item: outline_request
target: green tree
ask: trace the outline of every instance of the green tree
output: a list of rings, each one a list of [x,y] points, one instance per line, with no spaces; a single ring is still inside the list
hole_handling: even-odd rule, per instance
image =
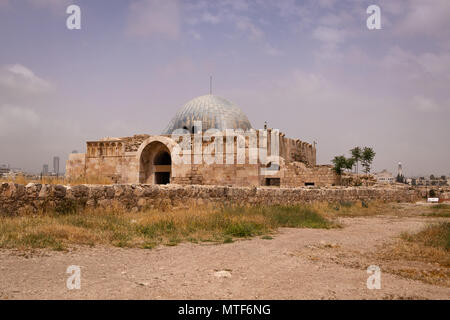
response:
[[[333,169],[335,173],[340,177],[345,169],[351,170],[353,167],[355,160],[352,158],[346,158],[346,157],[342,155],[340,156],[336,156],[332,161],[332,162],[334,165]]]
[[[356,162],[354,158],[347,158],[346,161],[345,165],[345,169],[352,170],[353,166],[354,168],[355,162]]]
[[[364,171],[366,174],[370,173],[372,163],[374,158],[376,154],[372,148],[368,147],[364,147],[361,158],[361,163],[364,169]]]
[[[332,162],[334,165],[333,169],[335,173],[339,176],[341,176],[343,172],[343,171],[346,167],[347,164],[346,159],[343,155],[341,156],[336,156],[332,161]]]
[[[362,149],[360,147],[356,147],[352,149],[351,148],[350,152],[352,156],[352,160],[353,158],[355,163],[356,161],[356,172],[358,176],[359,168],[359,162],[361,161],[362,155]]]

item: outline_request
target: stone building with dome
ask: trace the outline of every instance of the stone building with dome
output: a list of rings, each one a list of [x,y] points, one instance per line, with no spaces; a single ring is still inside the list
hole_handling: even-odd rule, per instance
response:
[[[66,164],[66,175],[68,179],[108,178],[115,183],[224,185],[229,186],[277,186],[288,187],[311,186],[328,186],[336,184],[337,178],[329,165],[317,166],[316,161],[316,147],[300,140],[287,138],[283,133],[267,128],[257,130],[253,128],[245,113],[238,107],[224,98],[214,95],[204,95],[196,98],[186,103],[175,115],[161,135],[140,134],[131,137],[109,138],[86,142],[86,153],[71,153]]]

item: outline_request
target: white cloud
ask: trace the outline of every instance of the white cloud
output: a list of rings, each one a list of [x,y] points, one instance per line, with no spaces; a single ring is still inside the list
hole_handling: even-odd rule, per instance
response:
[[[273,56],[279,56],[283,55],[283,51],[275,47],[268,42],[266,38],[266,35],[263,30],[256,25],[249,17],[245,16],[235,16],[232,18],[238,30],[244,34],[248,39],[257,43],[262,47],[261,50],[268,55]]]
[[[400,15],[396,20],[400,20],[396,25],[396,32],[404,36],[411,36],[425,35],[433,37],[440,37],[449,35],[450,23],[450,1],[446,0],[435,0],[431,1],[415,0],[409,0],[411,1],[402,2],[403,6],[399,9],[397,8],[390,11]],[[392,8],[393,6],[386,3],[387,8]],[[383,9],[383,4],[381,6]]]
[[[426,76],[442,81],[446,81],[450,80],[450,54],[445,52],[437,52],[439,53],[427,52],[419,54],[407,51],[397,46],[390,49],[386,55],[380,61],[380,65],[388,70],[394,69],[403,71],[405,74],[409,74],[411,78],[422,78]]]
[[[228,6],[232,8],[233,10],[238,11],[247,11],[249,8],[249,1],[245,0],[221,0],[220,3],[223,6]]]
[[[235,22],[238,29],[245,32],[251,40],[262,40],[265,36],[264,32],[253,23],[249,18],[244,16],[239,16],[241,17],[237,17]]]
[[[218,24],[222,20],[220,16],[218,15],[215,16],[208,12],[205,12],[202,16],[202,21],[213,24]]]
[[[12,91],[19,94],[40,94],[47,93],[52,91],[53,87],[50,83],[43,79],[35,75],[33,71],[24,66],[20,64],[16,64],[12,65],[3,66],[0,70],[0,93],[7,94],[3,91],[9,92]]]
[[[292,74],[292,83],[291,87],[294,91],[296,95],[306,96],[310,96],[321,95],[323,91],[328,91],[331,87],[324,77],[319,74],[313,73],[308,73],[301,70],[294,70]]]
[[[340,30],[340,29],[321,26],[318,26],[313,32],[313,37],[318,40],[325,43],[326,44],[330,44],[335,45],[344,42],[346,36],[346,32],[344,30]]]
[[[439,107],[437,103],[431,99],[423,96],[417,95],[412,98],[412,102],[411,103],[414,109],[424,112],[431,112],[438,111]]]
[[[131,3],[127,30],[128,34],[135,36],[141,36],[145,37],[150,36],[159,36],[170,39],[177,39],[180,34],[180,27],[181,23],[180,18],[180,6],[178,0],[139,0],[141,1]]]
[[[200,33],[193,30],[191,30],[187,33],[191,36],[196,40],[201,40],[202,38],[201,34]]]
[[[430,74],[437,76],[441,76],[445,77],[450,80],[450,54],[446,53],[433,53],[429,52],[420,55],[417,59],[418,63],[420,64],[424,71]]]
[[[28,3],[38,8],[47,8],[54,14],[60,16],[66,15],[66,9],[69,5],[73,3],[73,1],[69,0],[28,0]]]
[[[174,76],[187,75],[195,73],[196,69],[194,62],[190,59],[185,57],[181,57],[179,58],[160,68],[159,68],[158,72],[162,74],[164,76],[169,78]]]
[[[0,107],[0,135],[5,136],[17,133],[23,130],[29,130],[29,128],[35,128],[39,125],[40,119],[37,113],[31,109],[22,107],[8,105],[4,105]]]

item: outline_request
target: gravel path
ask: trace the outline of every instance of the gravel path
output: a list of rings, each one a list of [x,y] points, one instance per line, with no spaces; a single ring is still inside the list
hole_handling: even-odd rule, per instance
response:
[[[202,245],[186,243],[173,247],[161,247],[151,250],[113,248],[109,247],[81,248],[67,252],[41,251],[28,256],[14,250],[0,250],[0,299],[6,299],[393,299],[414,299],[418,298],[439,299],[450,299],[450,289],[421,282],[382,272],[380,290],[370,290],[365,286],[368,275],[365,269],[371,264],[377,265],[376,257],[372,262],[370,255],[379,245],[391,241],[403,231],[417,231],[427,223],[426,218],[414,216],[405,217],[377,216],[376,217],[342,218],[340,222],[345,226],[341,229],[324,230],[316,229],[281,229],[271,241],[258,238],[217,245],[210,244]],[[68,290],[66,286],[66,270],[69,265],[81,266],[81,290]]]

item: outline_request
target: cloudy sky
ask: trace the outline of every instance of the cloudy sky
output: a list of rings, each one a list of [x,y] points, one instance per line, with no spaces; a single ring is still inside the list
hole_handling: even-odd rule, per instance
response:
[[[372,0],[368,1],[318,0],[234,0],[201,1],[151,0],[120,1],[100,0],[0,0],[0,163],[37,172],[57,154],[64,161],[72,150],[85,151],[85,141],[140,133],[159,134],[180,106],[192,98],[209,92],[209,75],[214,75],[214,93],[229,99],[242,108],[255,128],[262,128],[266,119],[270,127],[278,128],[288,136],[317,143],[319,163],[329,163],[334,156],[347,153],[353,146],[372,146],[377,153],[374,165],[376,171],[387,169],[395,172],[397,161],[403,162],[406,174],[450,174],[450,0]],[[82,13],[82,30],[66,29],[66,7],[71,4],[80,5]],[[367,30],[367,7],[372,4],[380,5],[382,30]]]

